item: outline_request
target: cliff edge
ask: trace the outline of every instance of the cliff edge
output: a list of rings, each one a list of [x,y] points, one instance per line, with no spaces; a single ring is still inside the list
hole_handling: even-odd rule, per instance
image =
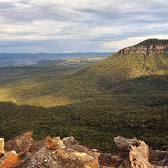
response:
[[[168,54],[168,40],[151,39],[148,39],[133,46],[127,47],[123,49],[120,50],[119,53],[124,54],[128,54],[132,53],[133,55],[133,53],[140,54],[146,54],[144,55],[151,54]]]
[[[22,135],[15,138],[4,143],[4,139],[2,137],[0,140],[0,168],[100,168],[115,168],[119,167],[128,168],[141,168],[168,167],[168,151],[158,151],[150,150],[148,146],[145,142],[134,139],[128,139],[121,137],[113,138],[118,148],[118,154],[114,156],[114,155],[107,153],[102,153],[95,149],[90,149],[86,147],[79,144],[77,140],[73,137],[66,137],[61,140],[60,137],[48,137],[42,140],[37,141],[32,138],[32,132],[27,132]]]

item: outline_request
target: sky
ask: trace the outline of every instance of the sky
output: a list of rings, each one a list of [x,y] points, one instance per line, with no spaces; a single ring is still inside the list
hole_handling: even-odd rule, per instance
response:
[[[29,52],[33,53],[44,52],[52,53],[57,52],[86,52],[93,51],[106,52],[116,51],[124,47],[132,45],[149,38],[168,39],[168,0],[0,0],[0,52],[12,52],[16,53]]]

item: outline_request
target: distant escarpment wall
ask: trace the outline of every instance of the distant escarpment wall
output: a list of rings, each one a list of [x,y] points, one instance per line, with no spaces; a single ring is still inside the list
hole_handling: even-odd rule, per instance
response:
[[[124,54],[136,54],[134,53],[139,54],[146,54],[144,55],[151,54],[168,54],[168,45],[152,45],[147,47],[145,46],[140,46],[136,47],[138,46],[128,47],[123,49],[119,51],[119,53]]]

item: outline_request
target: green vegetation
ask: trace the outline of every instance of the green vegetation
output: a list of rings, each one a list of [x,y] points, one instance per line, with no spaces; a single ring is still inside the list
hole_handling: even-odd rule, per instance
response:
[[[117,54],[93,66],[88,71],[88,73],[92,74],[94,76],[99,79],[104,79],[106,84],[106,80],[114,82],[112,81],[117,81],[126,80],[139,77],[141,76],[160,75],[167,75],[168,73],[168,55],[153,55],[133,54],[123,54],[125,55],[119,54]]]
[[[144,140],[150,145],[155,148],[160,148],[168,144],[168,125],[167,121],[168,115],[167,111],[168,107],[168,90],[167,86],[168,82],[167,70],[168,66],[168,55],[150,55],[146,56],[142,55],[119,55],[117,54],[97,64],[89,67],[76,65],[62,65],[51,70],[51,66],[39,67],[34,71],[30,68],[21,68],[18,70],[2,69],[1,74],[0,99],[7,102],[0,102],[0,135],[10,138],[26,130],[33,130],[37,138],[49,135],[69,136],[73,134],[82,144],[110,152],[115,149],[113,142],[113,138],[118,135],[126,137],[136,137]],[[10,100],[16,103],[9,103]],[[8,79],[6,71],[9,73]]]
[[[141,46],[148,47],[152,45],[168,45],[168,40],[164,39],[163,40],[155,39],[148,39],[144,41],[134,46],[137,46],[135,47]]]

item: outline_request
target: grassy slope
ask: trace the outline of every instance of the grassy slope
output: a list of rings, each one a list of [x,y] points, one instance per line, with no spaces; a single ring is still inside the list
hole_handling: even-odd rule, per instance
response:
[[[153,55],[133,54],[125,55],[119,54],[117,54],[112,57],[110,57],[100,63],[99,63],[88,70],[88,72],[95,76],[102,79],[114,81],[119,80],[125,80],[142,76],[157,75],[163,75],[168,74],[168,66],[167,68],[168,62],[168,56],[166,55]]]
[[[137,137],[143,139],[152,146],[158,148],[167,144],[168,140],[168,126],[166,118],[168,118],[168,92],[167,85],[168,81],[167,70],[168,64],[166,55],[145,57],[142,55],[116,55],[107,59],[102,62],[80,71],[67,77],[60,78],[47,77],[47,81],[45,77],[34,79],[29,77],[25,80],[19,80],[13,85],[12,81],[9,85],[3,85],[4,89],[13,88],[8,93],[19,101],[23,100],[26,105],[33,98],[36,105],[41,105],[45,104],[47,99],[47,106],[52,106],[54,101],[57,106],[48,108],[27,106],[19,106],[12,104],[0,103],[0,109],[1,113],[0,120],[0,130],[2,135],[8,138],[17,134],[25,130],[34,130],[38,138],[47,134],[64,136],[73,135],[84,144],[107,151],[111,151],[114,147],[112,138],[118,135],[122,135],[126,137]],[[70,102],[63,106],[57,103],[61,96]],[[47,97],[41,103],[39,97]],[[54,100],[48,103],[48,98]]]
[[[55,94],[52,92],[52,88],[47,89],[46,91],[46,86],[51,86],[50,83],[54,83],[52,81],[56,82],[65,77],[73,74],[79,70],[88,66],[90,64],[88,63],[81,63],[79,64],[73,64],[51,65],[44,65],[21,67],[12,67],[0,68],[0,101],[10,101],[14,102],[18,104],[26,104],[45,107],[63,105],[69,104],[71,102],[63,95],[59,95]]]

